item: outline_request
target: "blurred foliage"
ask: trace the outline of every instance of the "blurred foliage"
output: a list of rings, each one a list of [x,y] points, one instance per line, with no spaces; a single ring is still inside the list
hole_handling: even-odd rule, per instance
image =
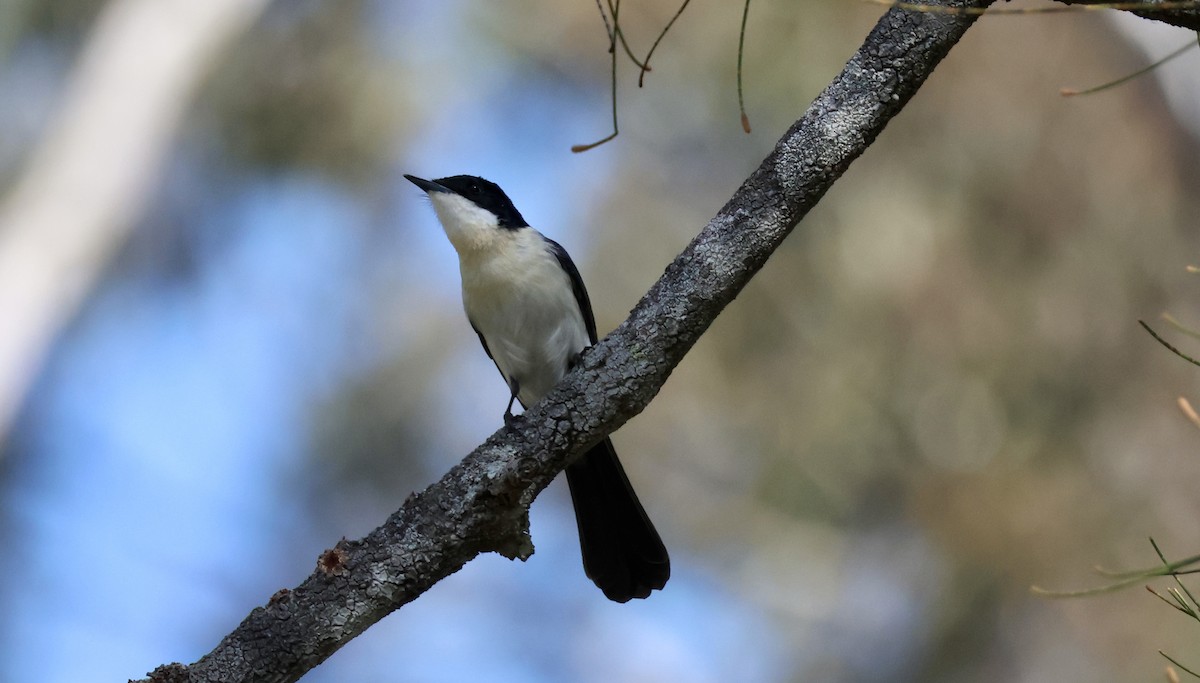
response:
[[[362,0],[334,3],[309,1],[274,5],[250,36],[233,48],[200,101],[207,107],[215,128],[210,135],[235,162],[268,170],[304,170],[328,174],[350,186],[371,184],[382,176],[382,170],[396,153],[389,141],[401,125],[402,98],[408,96],[378,64],[379,55],[371,54],[371,43],[361,35],[365,21]]]
[[[11,5],[19,12],[24,14],[23,20],[27,31],[48,37],[65,46],[77,46],[82,45],[87,32],[106,3],[96,0],[64,0],[42,1],[12,0]]]

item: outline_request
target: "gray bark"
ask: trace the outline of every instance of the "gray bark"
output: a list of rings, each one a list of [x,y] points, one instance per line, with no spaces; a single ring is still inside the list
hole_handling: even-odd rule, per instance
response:
[[[1193,3],[1189,6],[1184,6],[1180,0],[1137,0],[1141,8],[1129,10],[1133,13],[1144,18],[1200,32],[1200,7]],[[1113,0],[1060,0],[1066,4],[1091,5],[1099,5],[1108,3]]]
[[[319,558],[317,570],[298,587],[275,594],[267,605],[256,609],[213,650],[191,666],[165,665],[149,674],[152,681],[295,681],[378,620],[411,601],[482,552],[496,552],[510,558],[526,558],[533,552],[528,533],[528,506],[572,458],[643,410],[659,391],[677,364],[804,216],[905,105],[977,17],[893,9],[885,14],[838,76],[781,139],[773,151],[666,271],[615,331],[584,355],[580,366],[509,429],[501,429],[424,492],[412,495],[384,524],[359,541],[343,541]],[[993,0],[965,0],[953,4],[985,7]]]

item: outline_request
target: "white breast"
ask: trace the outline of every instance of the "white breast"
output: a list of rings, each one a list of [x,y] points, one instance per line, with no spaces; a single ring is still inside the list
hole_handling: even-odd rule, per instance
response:
[[[497,230],[498,240],[488,249],[476,252],[460,252],[464,307],[469,319],[483,336],[498,367],[507,381],[516,380],[519,384],[519,399],[525,407],[533,404],[552,389],[565,373],[570,360],[590,343],[586,328],[568,276],[540,234],[530,227],[517,230]]]

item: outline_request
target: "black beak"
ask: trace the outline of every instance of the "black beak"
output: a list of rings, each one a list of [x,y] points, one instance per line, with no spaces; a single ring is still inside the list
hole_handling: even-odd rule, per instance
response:
[[[432,181],[413,176],[405,173],[404,177],[427,193],[441,192],[448,193],[452,192],[449,188]]]

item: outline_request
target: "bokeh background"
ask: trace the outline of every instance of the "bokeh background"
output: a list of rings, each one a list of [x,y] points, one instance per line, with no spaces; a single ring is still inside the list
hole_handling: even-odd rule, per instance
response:
[[[202,655],[277,588],[298,584],[336,539],[362,535],[499,427],[507,392],[461,313],[456,258],[419,191],[401,177],[478,173],[503,185],[529,221],[569,247],[588,282],[601,331],[611,330],[839,69],[884,10],[851,1],[753,3],[744,66],[752,135],[739,130],[734,74],[741,3],[693,3],[660,47],[642,90],[628,61],[620,65],[620,137],[585,155],[568,152],[609,132],[607,36],[593,3],[536,1],[240,0],[221,22],[186,18],[189,2],[9,0],[0,11],[0,227],[19,231],[22,201],[43,202],[59,223],[113,235],[70,271],[81,293],[14,385],[19,401],[0,443],[0,534],[7,553],[0,581],[0,680],[116,681]],[[335,654],[305,681],[1161,681],[1160,647],[1196,665],[1198,628],[1140,590],[1080,601],[1033,597],[1030,585],[1076,589],[1098,583],[1089,568],[1153,566],[1150,535],[1174,558],[1200,549],[1200,432],[1175,410],[1176,396],[1200,397],[1197,371],[1156,344],[1135,323],[1167,312],[1199,325],[1200,281],[1184,267],[1200,260],[1200,49],[1143,79],[1089,98],[1060,98],[1059,87],[1095,85],[1133,71],[1186,42],[1190,35],[1132,17],[1074,14],[984,18],[703,338],[648,409],[614,437],[631,477],[674,555],[672,583],[646,602],[611,604],[583,577],[566,489],[557,481],[531,512],[536,555],[523,564],[485,555]],[[75,185],[38,197],[31,177],[81,140],[60,134],[66,117],[112,148],[87,158]],[[622,27],[643,54],[676,5],[657,0],[623,5]],[[87,195],[134,174],[121,209],[93,211]],[[176,45],[207,44],[169,78],[148,75]],[[0,314],[6,336],[31,325],[21,305]],[[103,44],[133,51],[127,66],[105,70]],[[32,276],[46,272],[35,251],[22,257]]]

